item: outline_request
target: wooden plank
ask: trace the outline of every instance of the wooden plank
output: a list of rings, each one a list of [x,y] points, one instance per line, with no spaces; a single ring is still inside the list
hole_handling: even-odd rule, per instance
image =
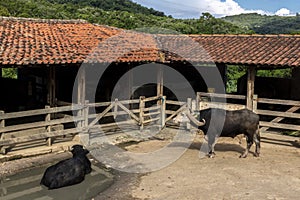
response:
[[[244,100],[246,99],[246,96],[242,95],[238,95],[226,94],[210,93],[198,92],[197,95],[198,96],[210,97],[223,98],[237,99]]]
[[[270,127],[274,128],[285,129],[292,130],[296,130],[300,131],[300,127],[299,125],[285,124],[278,123],[272,122],[268,122],[260,121],[259,125],[262,126]]]
[[[168,115],[171,115],[175,113],[176,111],[167,110],[164,112]]]
[[[139,110],[140,108],[139,119],[140,129],[142,130],[144,126],[144,114],[145,102],[143,101],[145,97],[143,96],[141,96],[140,99]]]
[[[153,112],[145,113],[144,116],[145,117],[153,115],[156,115],[161,114],[161,111],[156,111],[158,112]]]
[[[123,111],[117,111],[117,113],[112,112],[108,112],[105,116],[106,117],[110,117],[115,115],[115,114],[119,116],[122,115],[128,115],[128,112],[126,112],[122,110]],[[88,117],[89,119],[93,119],[97,117],[99,115],[97,114],[89,114]],[[130,110],[133,114],[137,114],[139,113],[139,109],[133,109],[135,110]]]
[[[91,107],[101,107],[108,106],[113,102],[100,102],[98,103],[89,103],[88,106]],[[125,100],[119,101],[120,103],[124,105],[125,104],[135,104],[139,103],[139,100],[137,99],[133,99],[135,100]]]
[[[255,66],[251,66],[248,68],[247,85],[247,107],[249,110],[253,110],[253,103],[254,87],[255,77],[256,73]]]
[[[170,100],[166,100],[166,103],[169,104],[181,106],[185,104],[187,102],[182,102]]]
[[[160,109],[161,115],[161,122],[160,120],[161,124],[160,123],[161,127],[162,128],[165,126],[166,122],[166,96],[163,96],[161,100],[161,111]]]
[[[43,127],[56,125],[66,123],[74,122],[84,120],[83,116],[79,116],[81,117],[68,117],[60,119],[57,119],[49,121],[43,121],[30,123],[17,125],[2,127],[4,128],[0,128],[0,133],[5,132],[15,131],[19,130],[23,130],[32,128]]]
[[[154,96],[156,97],[149,97],[144,99],[145,102],[153,101],[158,100],[161,98],[158,96]]]
[[[94,125],[94,126],[90,128],[89,132],[93,132],[93,131],[98,129],[101,128],[113,127],[115,126],[128,125],[126,124],[133,125],[133,124],[137,125],[137,124],[136,120],[126,120],[128,121],[116,122],[106,124],[102,124]]]
[[[158,65],[157,68],[157,96],[163,96],[163,83],[164,85],[163,80],[163,70],[162,66],[163,67],[162,65]]]
[[[258,103],[274,104],[286,105],[295,106],[299,106],[300,108],[300,101],[288,100],[272,99],[262,98],[258,98]]]
[[[0,120],[0,129],[1,129],[5,127],[5,120],[3,119],[4,120]],[[0,136],[0,140],[3,139],[4,135],[3,131],[2,134]],[[4,115],[4,111],[0,111],[0,115]],[[0,131],[0,133],[1,133],[1,132]]]
[[[32,141],[44,139],[51,137],[55,137],[62,136],[70,134],[74,134],[80,132],[81,132],[81,130],[77,128],[73,128],[71,129],[61,130],[57,131],[41,133],[42,134],[37,134],[29,136],[20,137],[16,138],[12,138],[3,140],[0,140],[0,146],[2,146],[16,144]]]
[[[93,107],[102,107],[111,105],[112,102],[100,102],[98,103],[90,103],[86,106]]]
[[[131,111],[127,108],[120,102],[118,102],[119,107],[129,114],[130,116],[138,122],[139,122],[139,118]]]
[[[151,123],[149,122],[154,122],[160,120],[160,117],[155,118],[149,119],[144,121],[144,124]]]
[[[186,108],[187,110],[187,105],[185,104],[182,106],[176,111],[165,120],[165,122],[171,121],[170,120],[181,112],[183,112]]]
[[[257,114],[261,115],[276,116],[276,118],[270,122],[279,122],[285,118],[287,117],[288,118],[295,118],[300,119],[300,114],[298,113],[293,113],[294,111],[281,112],[277,111],[263,110],[257,110]],[[300,107],[297,107],[297,111],[299,108]],[[294,106],[293,108],[295,108]]]
[[[7,119],[17,118],[24,117],[39,115],[56,113],[61,112],[73,111],[82,109],[84,107],[81,105],[71,105],[73,106],[56,107],[45,109],[39,109],[27,111],[15,112],[8,113],[2,114],[0,114],[0,120]]]
[[[79,68],[78,75],[78,84],[77,88],[78,92],[77,97],[77,103],[80,104],[84,104],[86,96],[86,71],[84,66],[82,66]]]
[[[159,105],[154,105],[156,106],[147,107],[149,108],[144,108],[144,112],[155,111],[153,110],[158,110],[162,107]]]
[[[245,107],[245,105],[237,104],[222,103],[218,102],[201,102],[200,107],[199,109],[202,110],[209,108],[219,108],[229,110],[235,110],[244,109]]]
[[[98,114],[96,118],[89,124],[88,128],[89,128],[95,125],[108,111],[113,108],[114,104],[115,103],[111,103],[102,113]]]
[[[291,108],[286,111],[286,113],[292,113],[297,111],[300,107],[295,106]],[[280,117],[277,117],[270,122],[277,123],[283,120],[284,118],[284,116]],[[265,131],[269,128],[267,127],[263,127],[259,130],[261,131]],[[261,112],[261,110],[258,110],[258,112]],[[276,111],[271,111],[274,112]],[[279,116],[278,114],[277,116]]]

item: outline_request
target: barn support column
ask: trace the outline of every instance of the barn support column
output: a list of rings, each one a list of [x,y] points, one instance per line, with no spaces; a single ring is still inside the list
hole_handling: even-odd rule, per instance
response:
[[[82,66],[79,68],[78,75],[78,80],[77,97],[77,103],[79,104],[83,104],[85,103],[86,95],[86,71],[84,66]]]
[[[79,67],[78,76],[77,82],[78,80],[77,91],[77,103],[81,105],[84,105],[88,103],[88,101],[86,101],[86,70],[84,66]],[[83,108],[85,109],[79,109],[77,115],[79,116],[83,116],[84,120],[77,123],[77,127],[83,131],[80,131],[79,135],[79,141],[86,145],[89,145],[89,134],[87,128],[89,122],[88,121],[88,114],[89,110],[88,107]],[[77,141],[78,140],[77,136],[73,139]]]
[[[253,110],[253,102],[254,90],[254,86],[256,71],[255,66],[250,66],[248,67],[247,84],[247,107],[249,110]]]
[[[55,107],[56,105],[56,67],[52,65],[49,68],[49,74],[48,91],[48,103],[50,106],[51,107]]]
[[[163,96],[163,69],[162,67],[164,66],[158,65],[157,70],[157,96]]]

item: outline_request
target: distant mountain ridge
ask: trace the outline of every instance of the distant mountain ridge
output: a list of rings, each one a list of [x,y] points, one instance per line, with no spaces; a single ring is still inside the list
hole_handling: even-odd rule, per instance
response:
[[[197,19],[175,19],[171,16],[166,16],[163,12],[157,11],[151,8],[147,8],[129,0],[13,0],[0,0],[0,16],[8,16],[32,18],[61,19],[83,19],[93,23],[103,24],[126,29],[137,29],[141,28],[146,31],[153,32],[160,28],[186,34],[250,34],[254,33],[261,34],[300,34],[300,15],[289,17],[272,16],[262,15],[254,13],[250,14],[242,14],[233,16],[229,16],[221,18],[216,18],[208,13],[204,13]]]
[[[243,27],[246,28],[253,30],[255,33],[260,34],[300,34],[300,15],[298,14],[295,16],[272,16],[262,15],[255,13],[252,13],[248,14],[243,14],[231,16],[228,16],[221,18],[227,21]]]

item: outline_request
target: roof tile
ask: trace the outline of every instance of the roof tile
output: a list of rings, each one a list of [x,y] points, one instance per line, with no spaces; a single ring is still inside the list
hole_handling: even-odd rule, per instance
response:
[[[300,36],[286,35],[175,35],[149,34],[124,30],[102,25],[91,24],[81,20],[50,20],[0,17],[0,65],[21,65],[48,64],[60,64],[90,62],[162,62],[186,61],[191,62],[212,62],[232,64],[237,64],[267,66],[300,66]]]

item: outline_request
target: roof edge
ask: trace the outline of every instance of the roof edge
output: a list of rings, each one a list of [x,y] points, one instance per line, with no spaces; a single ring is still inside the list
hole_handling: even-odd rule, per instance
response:
[[[88,21],[80,19],[47,19],[33,18],[15,17],[10,17],[0,16],[0,21],[4,20],[13,21],[30,22],[47,23],[69,23],[80,24],[89,23]]]

